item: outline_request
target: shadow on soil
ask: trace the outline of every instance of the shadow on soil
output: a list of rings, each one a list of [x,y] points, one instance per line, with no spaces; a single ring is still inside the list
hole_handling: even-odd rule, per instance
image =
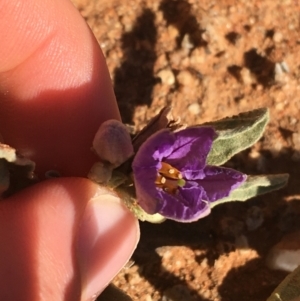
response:
[[[267,58],[257,53],[257,49],[254,48],[244,53],[244,65],[254,74],[256,78],[258,83],[259,83],[265,87],[270,86],[274,81],[274,75],[275,63],[271,61]]]
[[[226,276],[222,284],[219,288],[219,293],[222,297],[222,301],[242,300],[245,301],[266,301],[271,294],[279,283],[287,276],[287,273],[277,271],[276,273],[269,270],[264,266],[265,264],[263,259],[254,259],[247,262],[247,264],[241,267],[235,269],[231,269]]]
[[[179,49],[185,36],[188,35],[191,43],[196,47],[202,46],[207,46],[207,41],[203,40],[202,35],[205,31],[201,27],[196,18],[193,14],[191,5],[188,1],[184,0],[177,0],[173,1],[167,0],[163,0],[160,5],[159,9],[163,12],[164,19],[167,21],[167,25],[172,25],[176,27],[180,33],[176,41],[178,50]]]
[[[130,32],[123,35],[121,39],[124,60],[119,68],[115,70],[114,79],[114,89],[123,121],[125,123],[131,123],[134,109],[137,105],[151,105],[153,87],[158,80],[154,77],[153,70],[154,64],[157,59],[155,49],[157,34],[154,22],[155,17],[152,11],[146,8],[137,20],[133,28]]]
[[[155,49],[157,38],[157,31],[154,23],[155,19],[154,13],[149,9],[145,9],[136,21],[133,29],[129,32],[124,34],[121,39],[121,46],[123,53],[123,61],[120,67],[115,70],[114,77],[114,89],[123,121],[125,123],[131,123],[133,115],[134,109],[137,105],[145,105],[150,106],[152,101],[152,93],[154,85],[161,80],[154,76],[153,68],[157,58]],[[171,24],[177,28],[180,33],[176,41],[178,49],[180,48],[184,37],[187,35],[193,47],[206,46],[207,42],[203,40],[202,35],[204,31],[191,11],[191,6],[186,0],[177,0],[175,1],[163,0],[160,5],[160,9],[169,26]]]

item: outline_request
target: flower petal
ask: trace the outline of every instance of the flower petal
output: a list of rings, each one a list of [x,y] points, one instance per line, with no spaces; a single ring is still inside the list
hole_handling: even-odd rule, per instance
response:
[[[134,168],[134,180],[138,204],[149,214],[153,214],[157,212],[157,198],[156,200],[157,192],[156,187],[154,183],[157,175],[157,169],[154,167],[150,168]]]
[[[165,161],[175,167],[182,172],[185,178],[190,180],[193,179],[200,179],[205,175],[202,171],[205,166],[207,156],[211,148],[215,132],[213,128],[205,127],[192,127],[175,133],[174,132],[175,140],[173,147],[173,152],[167,157]]]
[[[152,214],[156,213],[157,203],[156,197],[157,193],[155,182],[157,176],[158,170],[161,166],[161,162],[163,158],[171,153],[173,149],[172,147],[174,143],[175,139],[174,135],[167,128],[156,133],[146,140],[139,149],[133,161],[132,166],[136,191],[137,199],[140,205],[147,213]]]
[[[203,179],[196,181],[199,185],[203,187],[206,193],[208,201],[212,202],[228,196],[230,192],[240,186],[246,179],[246,175],[233,169],[215,166],[206,166],[204,170],[205,176]]]
[[[180,188],[178,194],[172,195],[161,190],[157,192],[159,200],[158,203],[157,212],[169,219],[182,222],[190,222],[198,220],[200,218],[204,217],[210,213],[210,208],[207,202],[202,200],[205,194],[204,190],[200,187],[191,186],[186,188]]]
[[[162,130],[153,135],[148,139],[142,145],[139,149],[134,159],[132,166],[134,171],[136,167],[143,167],[145,168],[150,167],[157,166],[159,162],[161,162],[163,158],[170,155],[173,150],[173,145],[175,140],[175,136],[169,130],[165,129],[167,130]]]

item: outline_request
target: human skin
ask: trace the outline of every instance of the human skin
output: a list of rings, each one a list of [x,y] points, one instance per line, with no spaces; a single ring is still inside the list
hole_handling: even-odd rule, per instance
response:
[[[96,158],[90,150],[94,135],[102,122],[109,119],[120,119],[110,79],[104,58],[95,38],[77,11],[68,0],[0,0],[0,7],[0,109],[0,131],[5,143],[11,145],[36,163],[36,173],[41,182],[0,202],[0,300],[36,300],[59,301],[93,300],[102,291],[112,278],[130,257],[138,241],[139,233],[137,221],[122,204],[117,196],[84,178]],[[45,171],[56,169],[62,174],[62,178],[51,180],[44,180]]]

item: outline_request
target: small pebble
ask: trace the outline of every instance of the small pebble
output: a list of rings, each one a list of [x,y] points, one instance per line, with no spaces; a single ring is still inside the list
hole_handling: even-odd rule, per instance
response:
[[[282,63],[276,63],[274,69],[274,73],[275,81],[280,82],[288,81],[287,80],[286,73],[289,73],[289,69],[288,65],[284,62],[280,62]]]
[[[129,274],[128,272],[128,281],[130,284],[131,285],[136,285],[142,282],[142,279],[138,273],[131,273]]]
[[[275,32],[273,36],[273,40],[275,43],[279,43],[283,40],[283,36],[282,33],[278,32]]]
[[[194,44],[191,42],[190,35],[186,34],[185,34],[181,43],[181,47],[186,50],[189,50],[194,48]]]
[[[253,17],[252,16],[249,20],[249,22],[252,26],[253,25],[256,23],[256,19]]]
[[[188,108],[189,112],[194,115],[199,115],[201,111],[201,108],[199,104],[197,103],[193,103],[189,105]]]
[[[177,76],[177,79],[180,84],[184,86],[194,87],[197,86],[198,82],[196,78],[188,71],[187,70],[183,70],[182,72],[181,70]]]
[[[289,120],[290,125],[293,125],[297,124],[298,120],[298,119],[292,116],[291,117],[290,115]]]
[[[245,85],[250,85],[256,82],[255,81],[255,80],[249,69],[245,68],[242,68],[240,72],[240,73],[242,80]]]
[[[281,250],[273,249],[269,254],[267,260],[267,266],[271,269],[276,270],[280,270],[288,272],[291,272],[300,265],[300,249],[298,250]]]
[[[289,73],[290,71],[289,67],[285,61],[282,61],[281,63],[281,67],[284,72]]]
[[[190,56],[190,61],[191,65],[199,66],[199,64],[204,64],[206,61],[206,57],[205,50],[202,48],[195,48],[192,52]]]
[[[276,270],[280,270],[288,272],[291,272],[300,265],[300,230],[287,235],[283,237],[281,241],[271,249],[267,257],[266,262],[267,266],[271,269]]]
[[[275,80],[278,81],[279,81],[283,73],[283,71],[280,63],[276,63],[275,66],[274,70],[275,76]]]
[[[159,247],[155,249],[155,252],[161,257],[165,260],[168,260],[172,255],[172,247],[168,246],[161,246],[163,247]]]
[[[276,110],[280,111],[284,109],[284,103],[280,102],[276,104],[275,107]]]
[[[175,78],[174,74],[171,69],[167,68],[158,72],[157,76],[161,79],[162,83],[170,86],[174,84],[175,82]]]
[[[209,267],[208,259],[206,258],[204,258],[200,264],[200,265],[202,268],[206,268]]]
[[[176,39],[179,35],[179,30],[177,29],[178,28],[172,25],[169,25],[167,28],[167,29],[170,39]]]
[[[151,296],[152,295],[147,294],[145,298],[146,301],[152,301],[153,300]]]

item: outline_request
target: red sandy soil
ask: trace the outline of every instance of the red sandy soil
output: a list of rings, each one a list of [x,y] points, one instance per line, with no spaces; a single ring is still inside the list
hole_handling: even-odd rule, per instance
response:
[[[265,264],[265,258],[270,249],[285,235],[300,229],[300,126],[299,118],[300,64],[300,3],[296,0],[209,0],[136,0],[122,1],[72,0],[88,23],[97,38],[107,60],[123,121],[140,128],[165,105],[173,105],[173,115],[189,125],[202,123],[261,107],[270,107],[271,120],[263,137],[256,145],[233,158],[228,165],[249,174],[276,173],[290,173],[289,185],[280,191],[252,199],[246,203],[231,203],[217,206],[209,216],[193,224],[180,224],[168,221],[160,225],[141,223],[141,240],[133,257],[133,265],[122,270],[113,282],[124,291],[135,301],[196,301],[220,300],[225,301],[261,301],[266,299],[288,273],[268,269]],[[262,224],[255,230],[250,230],[245,221],[249,220],[262,219]]]

